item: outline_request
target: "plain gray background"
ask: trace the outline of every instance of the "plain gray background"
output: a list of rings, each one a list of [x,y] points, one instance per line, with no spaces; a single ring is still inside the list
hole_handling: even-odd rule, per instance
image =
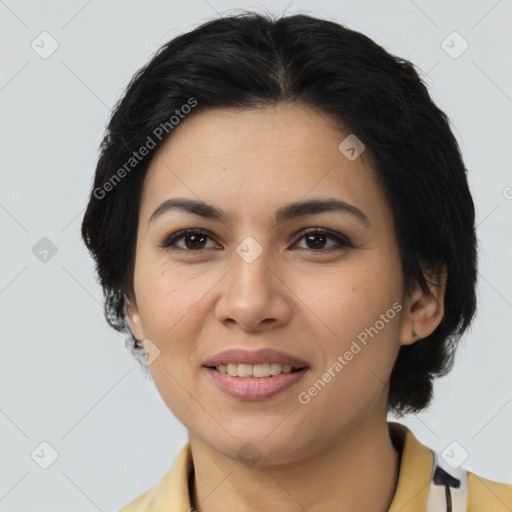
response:
[[[0,0],[0,136],[1,150],[0,221],[1,225],[0,270],[1,353],[0,358],[0,511],[115,511],[155,484],[169,468],[180,447],[187,441],[186,430],[170,413],[153,386],[124,347],[124,336],[113,331],[103,318],[101,289],[97,283],[92,261],[78,233],[90,190],[101,138],[112,107],[137,69],[165,42],[211,18],[240,8],[292,13],[303,12],[332,19],[368,35],[392,53],[411,60],[421,69],[434,100],[449,116],[465,160],[476,205],[480,245],[479,310],[471,331],[464,338],[452,373],[436,383],[434,403],[428,411],[402,419],[422,442],[440,452],[456,440],[469,454],[464,466],[487,478],[512,484],[512,342],[509,325],[512,314],[512,77],[510,56],[512,52],[512,0],[452,1],[428,0],[280,2],[255,3],[212,0],[125,2],[118,0],[28,1]],[[45,470],[30,455],[43,452],[48,461],[53,450],[41,442],[49,443],[59,457]],[[43,262],[38,255],[45,236],[55,246]],[[47,57],[52,44],[59,46]]]

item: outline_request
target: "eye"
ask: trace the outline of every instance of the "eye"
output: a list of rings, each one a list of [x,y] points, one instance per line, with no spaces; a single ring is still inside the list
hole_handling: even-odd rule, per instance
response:
[[[306,243],[312,243],[314,248],[306,248],[305,250],[312,252],[324,252],[345,247],[354,247],[351,241],[346,236],[321,228],[316,228],[301,232],[298,241],[304,239]],[[334,246],[327,249],[324,246],[328,238],[336,242]]]
[[[187,230],[178,231],[167,238],[158,246],[162,248],[168,248],[176,245],[176,242],[184,240],[185,247],[175,246],[179,249],[191,252],[198,252],[201,250],[205,249],[204,244],[206,239],[211,238],[207,232],[197,229],[185,229]]]

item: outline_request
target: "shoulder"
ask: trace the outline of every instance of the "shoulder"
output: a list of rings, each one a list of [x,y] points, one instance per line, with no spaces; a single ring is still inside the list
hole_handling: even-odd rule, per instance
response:
[[[483,477],[464,466],[455,466],[445,452],[445,456],[420,442],[407,426],[394,422],[389,422],[389,432],[394,445],[401,454],[401,465],[397,490],[389,512],[416,512],[420,510],[430,512],[443,512],[447,510],[471,512],[512,512],[512,484],[494,481]]]
[[[453,467],[450,460],[445,458],[438,452],[433,450],[433,465],[428,498],[427,512],[441,510],[452,510],[452,504],[454,511],[479,512],[512,512],[512,485],[490,480],[480,475],[475,473],[465,466]],[[447,499],[451,503],[448,507]]]
[[[122,508],[116,512],[149,512],[155,510],[154,505],[154,497],[158,488],[159,484],[155,485],[155,486],[141,494],[126,505]]]
[[[439,452],[433,451],[433,467],[429,490],[427,512],[433,512],[439,510],[452,510],[452,504],[454,511],[477,512],[512,512],[512,485],[487,479],[464,466],[460,466],[455,469]]]
[[[468,512],[478,512],[482,511],[489,512],[510,512],[512,509],[512,484],[493,481],[485,478],[472,472],[468,471],[468,485],[469,489],[468,498]]]
[[[188,512],[190,508],[189,489],[189,482],[193,469],[190,447],[189,442],[182,447],[177,455],[171,467],[168,471],[155,485],[138,496],[132,501],[115,512],[153,512],[165,510],[176,512]]]

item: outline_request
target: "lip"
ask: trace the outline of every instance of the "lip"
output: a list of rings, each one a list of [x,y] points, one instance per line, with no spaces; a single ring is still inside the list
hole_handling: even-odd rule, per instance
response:
[[[220,390],[233,397],[246,400],[264,400],[270,398],[291,387],[309,371],[310,367],[305,367],[293,373],[276,375],[265,378],[251,377],[235,377],[219,372],[212,368],[205,368]]]
[[[266,400],[291,387],[311,369],[306,361],[281,351],[269,348],[259,349],[260,350],[231,349],[223,351],[208,359],[202,365],[220,390],[233,397],[246,400]],[[217,371],[214,367],[229,363],[249,364],[253,365],[265,363],[274,363],[290,366],[301,369],[292,373],[275,375],[268,377],[234,377]]]
[[[214,367],[223,364],[237,363],[254,365],[268,362],[291,366],[297,368],[308,366],[307,362],[281,351],[267,348],[256,350],[232,349],[221,352],[210,358],[202,364],[205,367]]]

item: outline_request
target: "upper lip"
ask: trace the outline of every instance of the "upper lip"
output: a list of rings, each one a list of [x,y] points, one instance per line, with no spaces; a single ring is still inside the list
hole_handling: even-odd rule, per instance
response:
[[[226,364],[234,363],[249,364],[255,365],[265,363],[274,363],[291,366],[297,368],[301,368],[308,365],[306,362],[291,355],[281,351],[268,348],[257,350],[233,349],[223,351],[215,355],[204,362],[202,366],[211,367]]]

